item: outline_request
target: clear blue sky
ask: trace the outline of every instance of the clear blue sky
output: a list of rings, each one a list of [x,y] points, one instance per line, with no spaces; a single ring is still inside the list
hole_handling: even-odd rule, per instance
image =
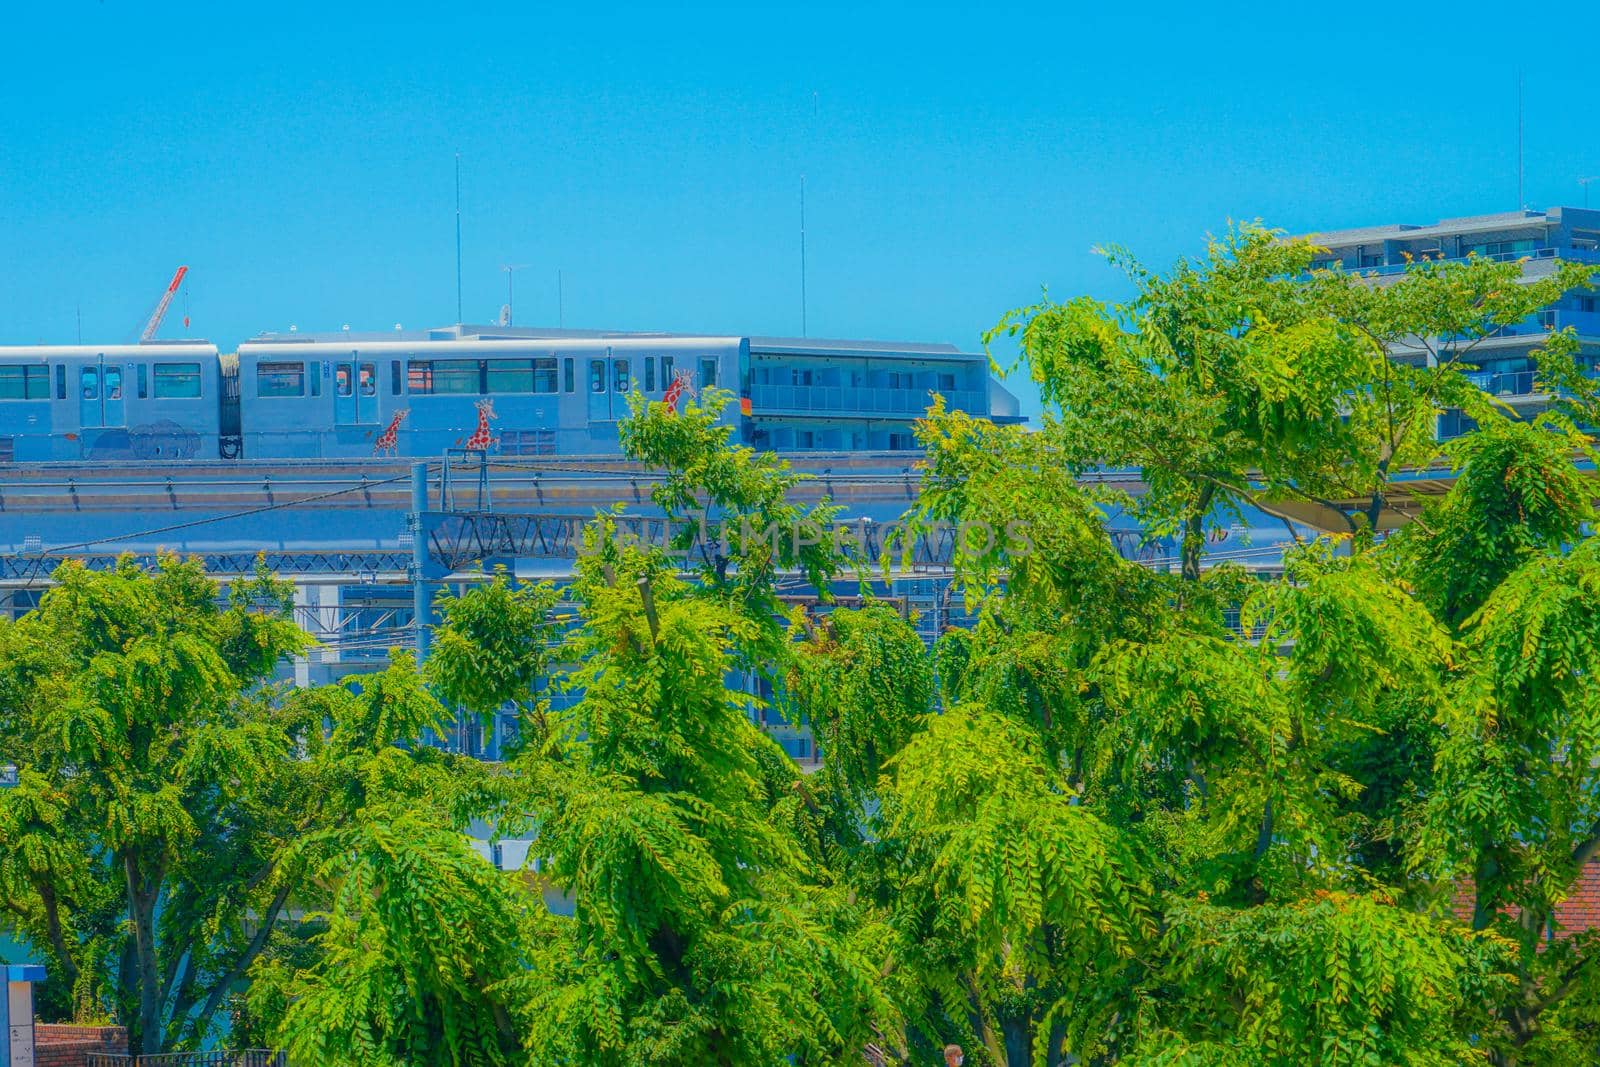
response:
[[[976,343],[982,328],[1037,293],[1121,295],[1119,282],[1089,251],[1096,242],[1120,241],[1157,264],[1196,247],[1230,218],[1257,218],[1296,231],[1515,208],[1516,69],[1525,71],[1527,203],[1581,203],[1577,178],[1600,173],[1593,56],[1600,18],[1589,4],[1305,4],[1217,9],[1201,4],[916,7],[794,6],[485,8],[260,4],[246,10],[107,2],[22,5],[7,13],[7,53],[0,65],[0,343],[74,341],[79,307],[85,340],[130,340],[178,263],[192,272],[169,325],[229,346],[260,330],[415,327],[455,320],[453,153],[463,154],[465,318],[488,322],[506,299],[502,263],[519,263],[517,322],[555,325],[558,269],[564,273],[566,325],[786,334],[799,332],[798,189],[807,175],[810,334]]]

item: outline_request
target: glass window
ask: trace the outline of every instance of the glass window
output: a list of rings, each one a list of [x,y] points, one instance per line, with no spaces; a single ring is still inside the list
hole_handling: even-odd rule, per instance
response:
[[[56,396],[58,400],[62,400],[66,399],[66,369],[64,365],[58,364],[56,368]]]
[[[700,380],[697,384],[701,387],[715,386],[717,382],[717,360],[702,358],[700,362]]]
[[[309,368],[310,386],[310,395],[314,397],[320,396],[322,392],[322,374],[325,369],[325,365],[320,365],[316,363],[312,363]]]
[[[618,394],[626,394],[630,388],[630,377],[629,362],[625,360],[614,360],[614,392]]]
[[[1510,257],[1537,251],[1538,243],[1535,239],[1529,238],[1509,241],[1485,242],[1467,245],[1464,251],[1466,255],[1476,254],[1488,257]]]
[[[557,390],[557,360],[553,357],[542,357],[534,360],[534,373],[533,392],[543,394],[554,394]]]
[[[601,360],[591,360],[589,367],[589,392],[598,394],[606,392],[606,385],[605,362]]]
[[[409,361],[408,366],[408,388],[410,393],[437,394],[478,394],[481,390],[479,361],[474,360],[445,360],[441,361]]]
[[[106,399],[113,401],[119,401],[123,399],[122,388],[122,368],[115,366],[105,366],[103,376]]]
[[[488,390],[490,394],[511,393],[533,393],[533,364],[531,360],[489,360],[488,365]]]
[[[148,368],[144,363],[137,365],[137,397],[144,400],[148,395]]]
[[[399,361],[391,361],[389,365],[391,373],[390,377],[391,395],[399,395],[402,391],[402,369]]]
[[[200,398],[201,392],[200,363],[156,363],[153,368],[154,394],[155,398],[187,399]]]
[[[530,393],[547,394],[557,392],[557,361],[553,356],[529,360],[492,360],[487,362],[487,380],[489,393]]]
[[[664,388],[670,385],[673,379],[674,373],[674,357],[670,356],[663,356],[661,359],[661,377]]]
[[[41,365],[0,365],[0,400],[16,400],[49,399],[48,367]]]
[[[99,399],[99,367],[84,366],[80,371],[81,398],[85,400]]]
[[[948,391],[956,388],[956,375],[953,373],[939,373],[937,380],[937,388]]]
[[[564,392],[572,394],[575,390],[575,360],[570,357],[564,359]]]
[[[256,392],[259,397],[299,397],[305,394],[305,373],[304,364],[297,362],[263,362],[257,364],[257,381]]]
[[[644,374],[644,391],[648,393],[655,391],[656,386],[655,377],[655,360],[651,357],[645,357],[643,360]]]
[[[369,363],[364,363],[360,365],[359,375],[360,395],[364,397],[371,397],[376,395],[377,391],[375,364]]]
[[[353,367],[349,364],[342,363],[337,365],[335,372],[336,396],[341,397],[350,397],[353,393]]]

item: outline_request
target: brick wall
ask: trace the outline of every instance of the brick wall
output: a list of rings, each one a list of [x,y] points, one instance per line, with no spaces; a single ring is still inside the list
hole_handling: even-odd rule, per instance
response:
[[[126,1029],[119,1027],[99,1027],[58,1024],[37,1024],[35,1030],[36,1041],[35,1067],[86,1067],[88,1053],[92,1052],[125,1053],[129,1050]]]
[[[1584,931],[1600,928],[1600,858],[1587,865],[1569,889],[1567,897],[1555,907],[1555,917],[1561,937]],[[1469,884],[1457,894],[1452,909],[1457,917],[1464,922],[1470,922],[1473,913],[1472,898]]]

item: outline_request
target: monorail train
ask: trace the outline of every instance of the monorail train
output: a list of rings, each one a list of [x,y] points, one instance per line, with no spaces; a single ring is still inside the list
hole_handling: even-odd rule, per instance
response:
[[[680,371],[697,387],[716,385],[749,397],[749,341],[740,338],[646,337],[336,341],[271,338],[242,343],[235,357],[204,343],[152,343],[118,346],[0,347],[0,462],[364,458],[376,456],[427,457],[492,439],[501,455],[607,454],[618,450],[617,425],[634,390],[659,400]],[[738,423],[747,403],[731,405],[724,417]]]

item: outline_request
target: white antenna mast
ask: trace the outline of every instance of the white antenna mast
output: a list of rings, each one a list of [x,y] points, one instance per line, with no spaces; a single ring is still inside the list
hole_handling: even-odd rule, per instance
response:
[[[458,151],[455,155],[455,212],[456,234],[457,323],[461,323],[463,319],[462,288],[462,256],[461,211],[460,154]]]
[[[805,204],[805,177],[802,173],[800,181],[800,276],[802,327],[801,333],[802,337],[807,336],[806,252]]]
[[[525,269],[526,264],[515,264],[513,265],[503,265],[502,269],[507,273],[508,285],[508,299],[505,307],[504,324],[508,326],[513,324],[512,314],[513,310],[513,284],[514,272],[520,269]]]
[[[806,221],[806,178],[803,172],[800,177],[800,286],[802,327],[801,337],[808,336],[807,305]],[[812,94],[813,100],[813,119],[810,132],[814,141],[819,105],[818,93],[814,90]]]
[[[1519,69],[1517,77],[1517,196],[1518,210],[1524,210],[1526,206],[1524,198],[1524,145],[1523,73]]]
[[[1600,176],[1591,176],[1578,179],[1578,184],[1583,187],[1584,193],[1584,203],[1583,205],[1586,210],[1589,206],[1589,185],[1600,180]]]

